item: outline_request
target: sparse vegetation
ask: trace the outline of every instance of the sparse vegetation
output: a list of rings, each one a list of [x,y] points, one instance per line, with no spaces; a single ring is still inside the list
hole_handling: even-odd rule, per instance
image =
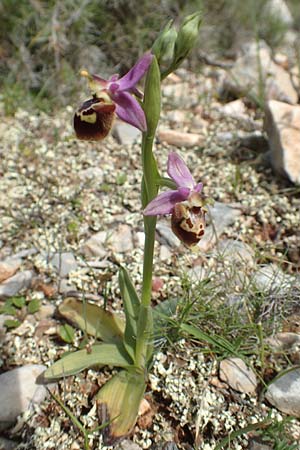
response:
[[[224,0],[220,2],[209,0],[172,1],[168,0],[141,1],[133,0],[98,1],[94,0],[51,0],[47,2],[40,0],[3,0],[0,5],[0,75],[1,97],[6,114],[13,114],[19,106],[48,112],[58,107],[64,106],[74,101],[74,94],[78,102],[78,91],[83,88],[77,72],[83,67],[92,72],[110,73],[115,70],[122,73],[131,66],[144,49],[149,48],[154,38],[168,19],[181,18],[186,14],[200,8],[203,12],[203,25],[200,33],[198,49],[194,51],[189,63],[199,68],[203,54],[214,54],[218,56],[231,56],[241,44],[256,36],[264,39],[273,47],[279,46],[286,31],[286,26],[279,20],[262,16],[261,12],[266,0],[247,0],[242,3],[238,0]],[[295,14],[295,25],[299,14],[296,0],[289,0]]]

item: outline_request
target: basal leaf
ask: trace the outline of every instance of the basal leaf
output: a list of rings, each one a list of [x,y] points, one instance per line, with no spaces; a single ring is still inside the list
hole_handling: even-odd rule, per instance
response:
[[[132,362],[122,346],[123,345],[103,343],[94,345],[89,349],[80,350],[70,354],[61,359],[56,362],[49,368],[45,371],[44,376],[45,379],[49,380],[76,374],[87,368],[95,366],[103,366],[108,365],[126,368],[132,364]]]
[[[152,306],[147,306],[141,305],[141,312],[139,316],[137,337],[136,348],[136,355],[135,359],[137,365],[145,367],[151,361],[153,353],[153,323]]]
[[[126,270],[121,267],[119,273],[119,284],[125,312],[126,320],[126,324],[124,336],[124,344],[128,352],[132,358],[134,358],[135,352],[136,339],[137,329],[137,322],[139,314],[140,302],[139,298],[137,294],[129,276]]]
[[[101,422],[105,422],[110,421],[110,425],[105,428],[104,437],[104,444],[111,445],[123,437],[129,434],[136,422],[141,401],[143,397],[146,385],[143,373],[135,372],[130,372],[122,370],[105,384],[101,389],[97,395],[98,414]]]
[[[26,301],[25,297],[21,296],[16,296],[11,299],[14,306],[20,309],[21,308],[25,305]]]
[[[74,341],[75,333],[75,331],[73,327],[68,324],[63,324],[65,325],[60,326],[58,332],[60,337],[64,342],[71,343]]]
[[[60,314],[72,323],[77,326],[88,334],[96,337],[108,343],[116,343],[122,341],[124,328],[125,326],[122,318],[102,308],[97,305],[86,302],[73,297],[67,297],[59,307]]]
[[[22,323],[18,320],[10,319],[8,319],[4,321],[4,326],[9,329],[11,329],[19,327],[21,324]]]
[[[39,299],[33,299],[28,303],[27,308],[27,309],[30,314],[34,314],[36,312],[40,309],[41,303]]]

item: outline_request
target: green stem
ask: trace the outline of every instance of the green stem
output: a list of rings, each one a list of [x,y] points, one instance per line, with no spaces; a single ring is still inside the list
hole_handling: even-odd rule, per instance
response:
[[[157,185],[157,181],[160,177],[157,167],[157,164],[153,154],[153,144],[157,126],[159,120],[161,103],[160,72],[156,58],[154,56],[152,63],[147,75],[145,86],[143,106],[147,121],[147,132],[143,133],[142,148],[142,165],[143,171],[142,194],[142,203],[143,209],[157,195],[159,186]],[[144,248],[143,273],[143,278],[141,302],[137,324],[136,355],[135,361],[138,366],[145,370],[152,354],[153,325],[151,303],[152,283],[153,263],[155,236],[156,220],[156,216],[144,216],[145,243]]]
[[[152,276],[153,268],[154,245],[155,239],[156,216],[144,216],[145,243],[144,246],[143,277],[143,283],[141,303],[146,307],[150,305],[151,299]],[[158,189],[156,182],[156,172],[155,174],[156,164],[153,154],[153,146],[154,136],[150,136],[146,133],[143,137],[142,148],[142,160],[144,181],[147,203],[153,199],[157,195]]]

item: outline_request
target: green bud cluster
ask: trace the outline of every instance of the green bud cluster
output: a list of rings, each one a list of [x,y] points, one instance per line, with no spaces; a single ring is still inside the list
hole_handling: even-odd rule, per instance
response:
[[[152,50],[158,61],[160,67],[162,80],[170,73],[177,69],[188,55],[194,46],[198,37],[199,30],[201,22],[201,12],[197,12],[186,17],[177,31],[172,21],[169,22],[158,37],[154,43]]]

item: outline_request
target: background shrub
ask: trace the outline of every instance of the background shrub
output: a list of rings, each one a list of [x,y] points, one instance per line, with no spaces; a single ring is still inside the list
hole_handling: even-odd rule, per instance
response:
[[[19,107],[32,107],[49,111],[54,107],[60,107],[74,101],[73,97],[83,85],[77,72],[82,68],[105,75],[115,72],[124,73],[151,43],[164,24],[172,17],[179,21],[183,16],[198,9],[203,11],[203,26],[200,34],[198,51],[194,52],[191,59],[194,67],[199,65],[199,52],[212,53],[219,57],[230,56],[237,46],[255,36],[264,37],[273,47],[279,45],[286,30],[282,23],[261,18],[261,12],[266,0],[186,0],[2,0],[0,4],[0,85],[6,113],[11,114]],[[295,24],[299,23],[300,14],[298,0],[289,0],[289,5],[295,16]]]

